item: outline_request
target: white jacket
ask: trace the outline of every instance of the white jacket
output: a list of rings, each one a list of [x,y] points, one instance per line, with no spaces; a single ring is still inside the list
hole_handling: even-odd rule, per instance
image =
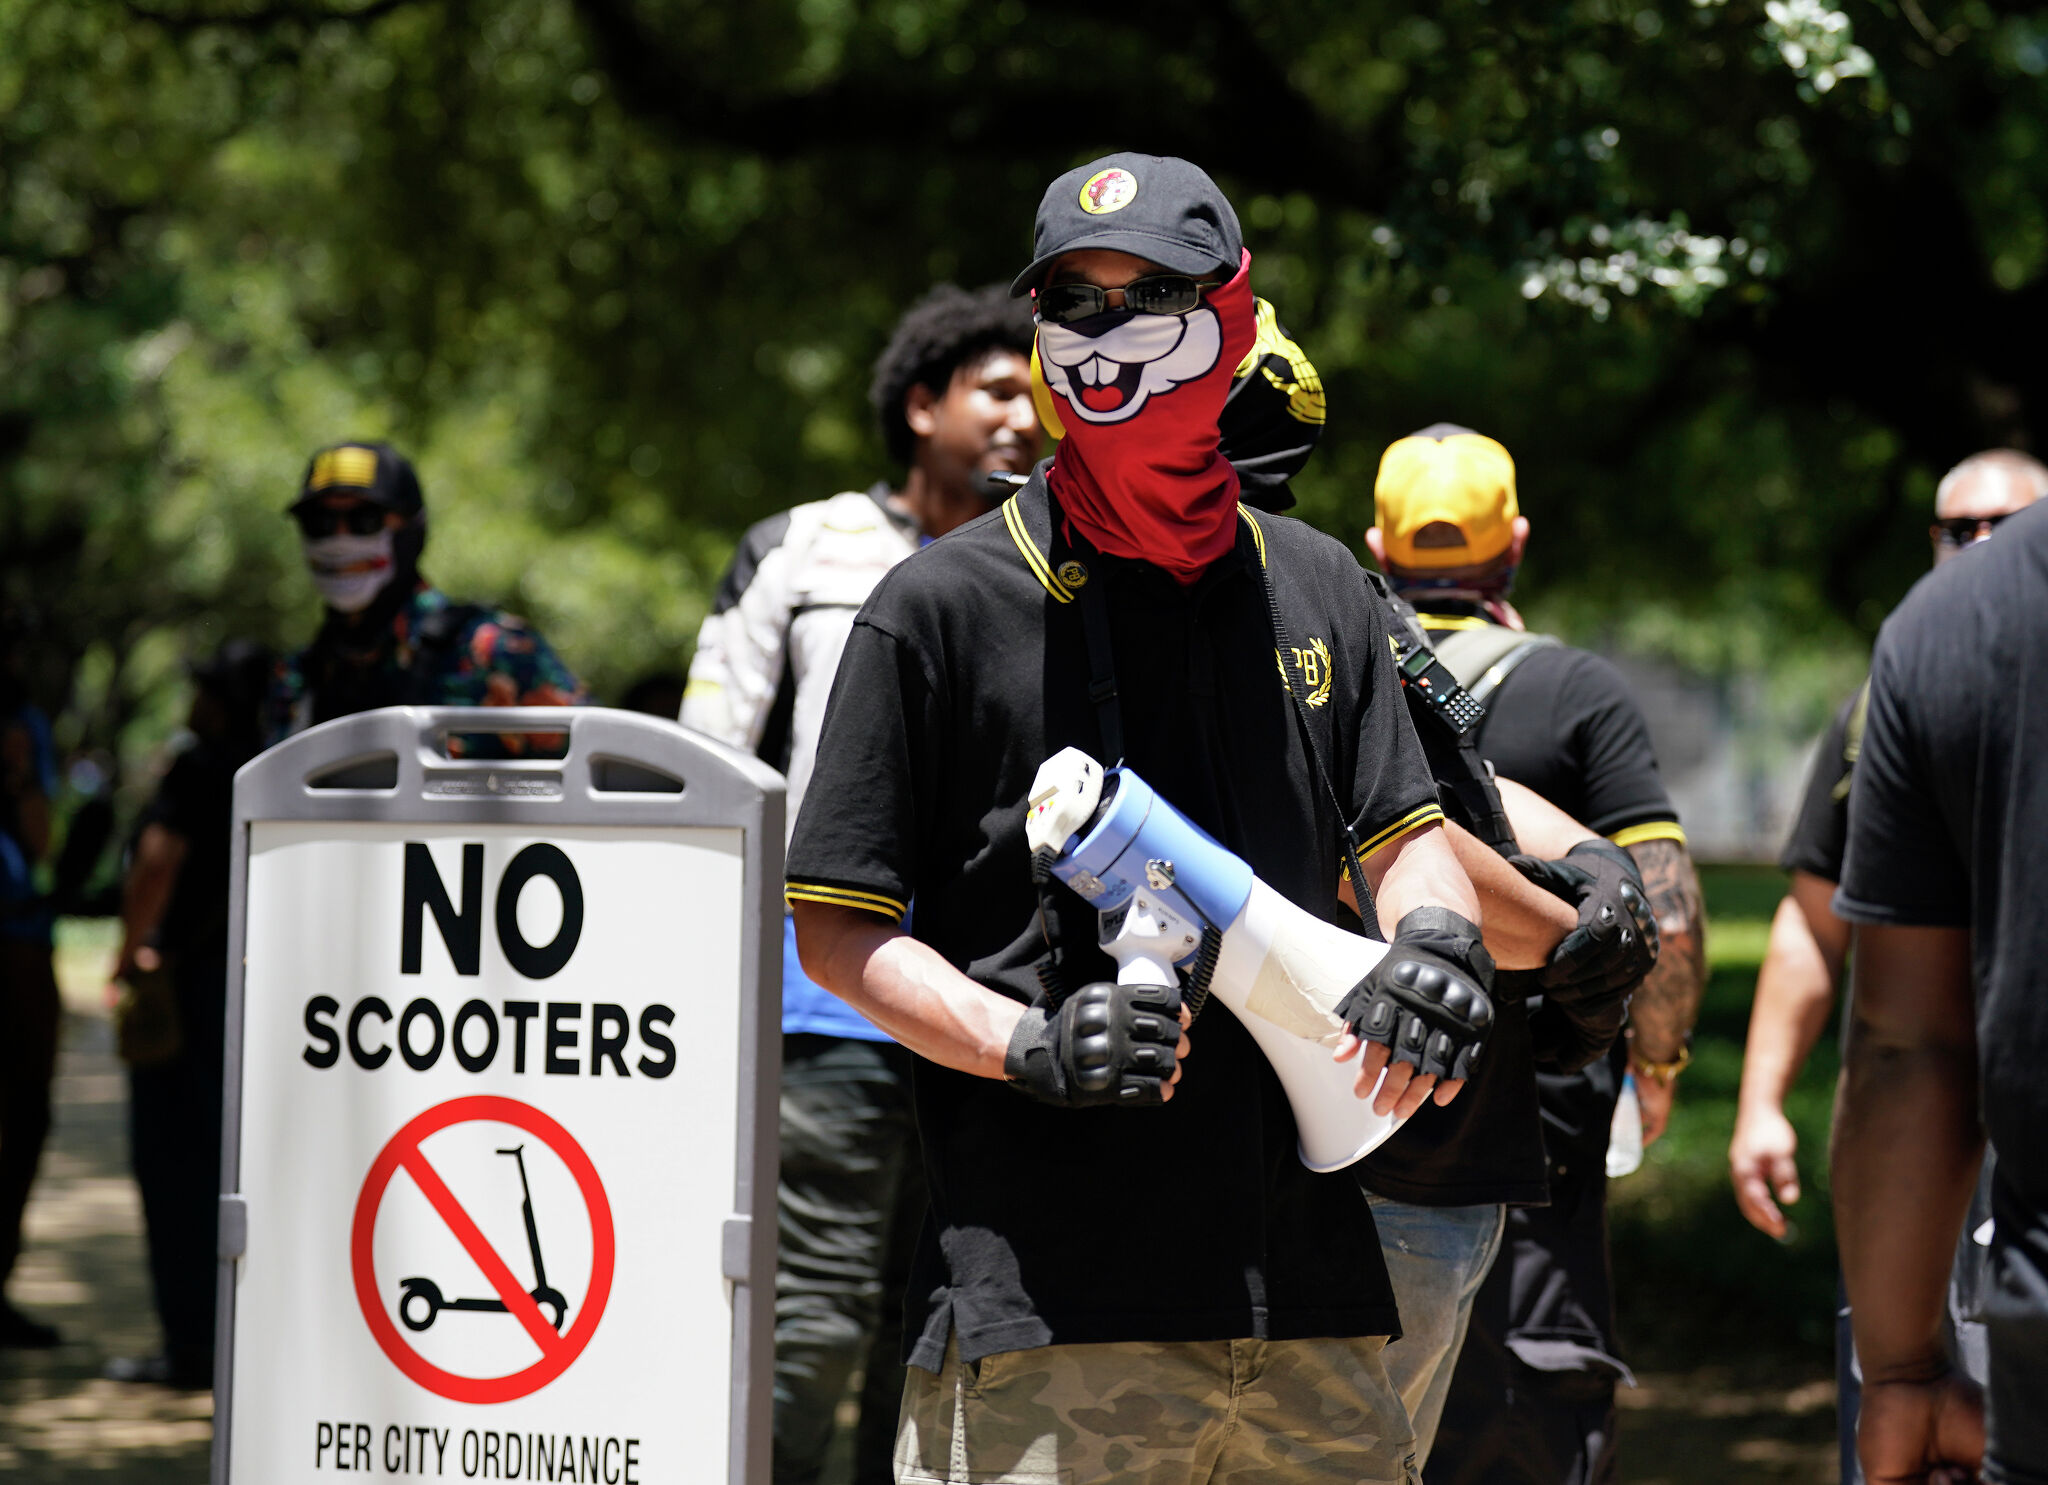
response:
[[[886,506],[887,484],[792,508],[756,524],[745,534],[701,630],[680,714],[681,723],[762,757],[788,776],[787,828],[793,830],[811,773],[829,690],[857,612],[885,573],[922,544],[914,521]]]

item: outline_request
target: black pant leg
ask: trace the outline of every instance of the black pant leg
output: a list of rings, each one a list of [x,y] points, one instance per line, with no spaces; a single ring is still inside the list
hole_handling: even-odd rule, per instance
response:
[[[781,1485],[807,1485],[817,1479],[833,1436],[838,1408],[874,1333],[897,1191],[906,1164],[916,1158],[908,1085],[908,1054],[892,1044],[806,1034],[785,1035],[781,1106],[782,1159],[778,1192],[779,1256],[776,1290],[775,1422],[774,1479]]]
[[[214,1345],[221,1120],[221,1060],[217,1047],[188,1033],[188,1043],[177,1059],[162,1066],[131,1069],[131,1150],[143,1205],[154,1294],[167,1356],[178,1375],[195,1379],[210,1375]]]
[[[62,1011],[48,943],[0,938],[0,1288],[4,1288],[20,1252],[22,1218],[51,1126],[51,1094]]]
[[[912,1128],[891,1224],[883,1273],[877,1326],[867,1356],[854,1458],[854,1485],[892,1485],[894,1446],[905,1380],[904,1327],[906,1291],[928,1203],[926,1179],[916,1143],[907,1074],[903,1084],[905,1120]]]

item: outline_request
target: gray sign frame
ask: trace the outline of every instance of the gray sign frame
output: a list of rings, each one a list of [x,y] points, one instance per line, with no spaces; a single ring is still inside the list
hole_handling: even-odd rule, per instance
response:
[[[785,781],[761,761],[670,721],[606,708],[390,708],[332,720],[289,739],[243,766],[235,778],[217,1298],[213,1485],[227,1485],[233,1418],[235,1267],[246,1247],[247,1209],[240,1191],[244,971],[250,826],[257,821],[321,821],[440,825],[590,826],[739,828],[743,836],[742,986],[752,988],[741,1008],[737,1164],[731,1211],[723,1232],[723,1270],[734,1285],[729,1485],[758,1485],[768,1479],[772,1429],[772,1376],[777,1174]],[[566,738],[564,756],[485,759],[449,756],[447,738],[461,734],[534,734]]]

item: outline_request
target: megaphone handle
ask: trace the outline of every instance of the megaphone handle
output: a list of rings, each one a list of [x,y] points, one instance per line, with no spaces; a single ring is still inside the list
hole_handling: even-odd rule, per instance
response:
[[[1110,950],[1118,965],[1117,983],[1129,985],[1158,985],[1173,986],[1178,983],[1173,963],[1161,955],[1150,953],[1137,944],[1116,945]]]
[[[1102,947],[1118,964],[1118,984],[1177,985],[1174,966],[1178,958],[1191,953],[1197,941],[1193,932],[1170,909],[1141,888],[1124,909],[1116,931],[1104,940]]]

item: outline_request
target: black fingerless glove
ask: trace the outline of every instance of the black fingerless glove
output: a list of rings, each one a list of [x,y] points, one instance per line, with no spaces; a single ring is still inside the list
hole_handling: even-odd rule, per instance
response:
[[[1163,1102],[1163,1090],[1176,1072],[1181,996],[1177,987],[1096,982],[1067,997],[1054,1011],[1037,1005],[1026,1011],[1011,1039],[1005,1059],[1005,1074],[1012,1085],[1042,1102],[1065,1107],[1156,1105]]]
[[[1647,975],[1658,957],[1659,936],[1638,866],[1626,850],[1602,839],[1574,845],[1563,860],[1544,861],[1522,856],[1510,858],[1527,878],[1578,907],[1578,925],[1563,939],[1539,977],[1549,997],[1565,1001],[1577,996],[1607,996],[1630,989]]]
[[[1390,1047],[1395,1061],[1412,1063],[1420,1072],[1458,1080],[1469,1076],[1495,1018],[1490,994],[1495,966],[1476,926],[1448,909],[1426,906],[1412,911],[1401,920],[1384,958],[1338,1003],[1337,1014],[1358,1037]]]

